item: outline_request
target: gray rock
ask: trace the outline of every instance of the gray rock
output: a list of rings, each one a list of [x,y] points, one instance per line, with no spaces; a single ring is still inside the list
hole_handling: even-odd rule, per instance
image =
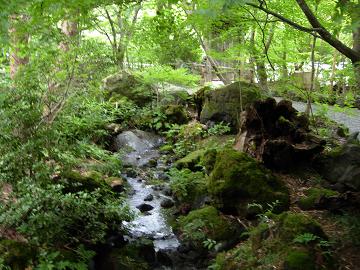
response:
[[[141,211],[139,212],[144,212],[151,211],[154,207],[148,204],[144,203],[139,205],[137,207],[135,207]]]
[[[114,151],[125,150],[134,151],[139,153],[137,157],[141,154],[160,145],[162,141],[161,137],[155,134],[139,130],[132,130],[123,132],[117,136],[114,141]]]
[[[160,204],[162,206],[160,207],[166,208],[170,208],[174,206],[174,201],[168,198],[166,198],[162,200]]]
[[[360,144],[352,143],[347,143],[340,148],[326,155],[319,157],[315,162],[315,166],[319,173],[327,180],[334,185],[335,188],[340,191],[352,190],[356,191],[360,191]]]
[[[163,190],[163,194],[167,196],[172,196],[173,193],[170,187],[169,186],[165,186]]]
[[[152,201],[153,199],[153,195],[152,194],[148,194],[144,199],[144,201]]]
[[[241,112],[240,97],[241,92],[242,104],[242,108],[245,109],[245,106],[261,98],[261,92],[259,87],[254,84],[251,84],[243,82],[236,82],[221,88],[213,90],[207,91],[204,95],[204,102],[200,117],[200,121],[204,124],[209,121],[230,123],[229,124],[236,132],[239,127],[239,116]]]

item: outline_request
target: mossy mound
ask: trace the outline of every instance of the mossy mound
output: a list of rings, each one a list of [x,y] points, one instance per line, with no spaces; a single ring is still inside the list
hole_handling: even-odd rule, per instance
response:
[[[201,169],[201,167],[199,164],[204,155],[206,151],[206,149],[200,149],[190,153],[181,159],[175,162],[174,166],[179,169],[182,169],[187,168],[193,171],[195,171]]]
[[[317,270],[315,262],[314,254],[310,253],[310,251],[305,249],[298,249],[298,248],[290,251],[287,255],[284,262],[284,270],[305,270],[303,269],[310,270]]]
[[[36,257],[36,250],[27,243],[19,242],[12,240],[0,240],[0,258],[3,260],[3,264],[13,270],[21,270],[25,269],[30,265],[32,260]]]
[[[210,206],[206,206],[206,207],[196,210],[191,211],[187,216],[180,217],[178,223],[178,228],[182,234],[182,238],[187,241],[188,241],[194,246],[201,248],[203,248],[203,241],[210,239],[219,242],[228,240],[240,235],[238,230],[239,228],[236,224],[220,214],[220,212],[214,207]]]
[[[313,235],[323,239],[327,239],[327,238],[320,225],[313,219],[305,214],[289,212],[284,212],[276,218],[277,224],[278,230],[277,228],[277,233],[280,238],[285,241],[292,241],[298,236],[307,233],[313,234]]]
[[[226,86],[210,91],[205,92],[204,104],[201,113],[200,119],[203,124],[209,121],[229,123],[233,130],[237,132],[238,130],[240,121],[239,116],[241,112],[241,109],[245,109],[246,105],[250,104],[256,100],[261,99],[261,93],[260,89],[254,84],[247,83],[243,82],[236,82]],[[242,105],[240,102],[241,99]]]
[[[116,100],[120,100],[124,97],[132,101],[137,105],[142,106],[152,101],[155,94],[154,86],[153,88],[150,84],[145,83],[141,78],[129,73],[123,71],[109,76],[103,80],[105,94],[109,99]]]
[[[323,188],[311,188],[305,191],[305,197],[301,198],[298,203],[299,207],[303,210],[305,210],[316,209],[319,202],[322,198],[330,198],[330,197],[339,195],[339,193],[335,191]]]
[[[180,105],[169,105],[162,108],[163,113],[165,114],[167,123],[172,124],[186,124],[189,120],[190,118],[187,111],[186,111],[184,106]]]
[[[211,269],[231,270],[244,269],[285,269],[290,270],[307,269],[311,270],[330,269],[335,269],[334,262],[328,255],[328,249],[321,245],[322,241],[326,241],[326,237],[317,223],[309,217],[302,214],[298,214],[289,212],[286,212],[278,216],[271,214],[272,222],[261,223],[250,231],[250,238],[229,251],[218,254],[213,264]],[[314,237],[312,241],[294,241],[295,237],[300,238],[305,234],[312,235],[315,233]],[[321,233],[313,231],[316,226]]]
[[[225,149],[216,153],[216,160],[212,171],[208,179],[208,188],[209,192],[213,197],[218,206],[225,209],[231,209],[235,210],[240,214],[244,214],[248,203],[256,203],[260,204],[264,207],[278,201],[274,211],[279,212],[288,208],[289,204],[289,192],[285,185],[268,170],[262,167],[257,161],[246,154],[232,149]]]
[[[110,185],[106,183],[104,178],[99,172],[95,171],[90,171],[83,174],[77,171],[73,170],[67,170],[62,173],[61,178],[61,183],[65,185],[64,192],[68,193],[75,193],[80,191],[84,191],[91,192],[97,189],[101,189],[105,191],[110,191]]]

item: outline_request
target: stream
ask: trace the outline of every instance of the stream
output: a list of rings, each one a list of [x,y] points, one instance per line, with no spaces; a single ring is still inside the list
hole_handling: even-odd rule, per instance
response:
[[[180,244],[171,227],[167,222],[166,211],[162,205],[163,201],[172,202],[171,193],[168,186],[161,184],[152,185],[147,183],[145,174],[150,173],[154,179],[166,179],[165,171],[169,168],[162,160],[157,149],[163,142],[162,138],[154,134],[138,130],[126,131],[118,135],[115,141],[116,149],[126,149],[122,158],[124,166],[132,169],[123,175],[130,187],[131,191],[129,192],[127,201],[131,209],[136,215],[133,221],[123,224],[129,231],[128,239],[130,242],[139,239],[145,239],[152,240],[156,254],[165,254],[174,264],[174,257]],[[159,266],[155,269],[186,269],[184,268],[175,268],[168,266],[162,266],[160,261]]]

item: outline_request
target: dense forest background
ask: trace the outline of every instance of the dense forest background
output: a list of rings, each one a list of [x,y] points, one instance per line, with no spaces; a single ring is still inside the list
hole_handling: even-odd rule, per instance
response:
[[[238,115],[247,108],[246,103],[261,97],[281,97],[306,103],[305,115],[310,118],[310,126],[316,135],[327,141],[324,151],[331,151],[346,141],[347,131],[325,117],[329,105],[339,111],[360,107],[360,0],[199,0],[189,1],[167,0],[83,0],[76,1],[56,0],[0,0],[0,188],[0,269],[102,269],[93,265],[94,258],[110,247],[109,238],[126,234],[127,229],[120,225],[135,218],[126,201],[125,181],[119,173],[126,172],[119,152],[113,150],[112,138],[123,131],[141,129],[162,135],[168,140],[162,150],[172,155],[171,163],[200,148],[207,148],[200,141],[220,135],[222,141],[242,130],[239,122],[223,121],[204,128],[199,122],[187,126],[188,120],[198,121],[207,92],[215,88],[241,81],[244,89],[244,101],[240,95]],[[315,260],[327,260],[327,254],[341,254],[357,268],[354,256],[359,244],[359,217],[347,212],[326,224],[342,224],[343,250],[336,253],[324,246],[333,244],[329,239],[313,231],[302,231],[295,242],[309,245],[302,259],[309,261],[310,252],[321,254]],[[190,190],[199,191],[194,183],[201,185],[210,177],[208,191],[215,198],[218,191],[210,186],[216,174],[203,164],[201,173],[189,168],[170,169],[171,186],[181,204],[188,203]],[[264,269],[249,259],[260,261],[264,267],[277,264],[286,250],[277,248],[277,256],[267,257],[271,262],[262,261],[247,248],[230,254],[238,264],[225,266],[226,255],[218,256],[211,269]],[[209,226],[195,225],[190,215],[178,222],[181,230],[193,242],[200,241],[200,246],[211,252],[203,257],[214,259],[218,252],[213,249],[218,241]],[[262,231],[261,224],[287,220],[294,217],[284,215],[278,220],[272,216],[276,206],[270,203],[277,195],[260,203],[260,223],[243,226]],[[140,254],[120,251],[122,269],[148,269]],[[210,227],[221,232],[220,214],[230,214],[218,206],[199,216],[215,215],[217,219]],[[305,269],[332,269],[328,263],[316,261],[316,265]],[[257,89],[256,98],[246,96],[248,84]],[[198,239],[191,239],[190,231],[205,227]],[[314,116],[311,104],[322,106],[321,115]],[[232,153],[231,158],[253,164],[245,158]],[[111,87],[120,80],[123,92]],[[302,127],[301,118],[294,118],[297,126]],[[249,264],[238,263],[246,255]],[[321,192],[322,196],[334,195],[331,191]],[[272,243],[267,243],[265,250],[270,251]]]

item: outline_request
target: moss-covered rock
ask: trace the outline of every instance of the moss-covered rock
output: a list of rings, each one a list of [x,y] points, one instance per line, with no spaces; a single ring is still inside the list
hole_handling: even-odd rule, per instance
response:
[[[193,171],[199,169],[199,164],[206,151],[206,149],[200,149],[190,153],[184,157],[179,160],[175,162],[174,166],[179,169],[182,169],[187,168]]]
[[[190,118],[184,106],[180,105],[175,105],[171,104],[173,105],[169,105],[162,108],[162,110],[166,117],[167,123],[172,124],[184,124],[188,122]]]
[[[286,212],[278,216],[272,215],[267,216],[273,221],[261,223],[249,232],[250,238],[229,251],[218,254],[216,259],[212,266],[212,269],[230,270],[245,269],[273,269],[274,265],[278,269],[286,269],[290,270],[305,269],[315,270],[326,269],[336,269],[334,262],[327,254],[328,249],[318,244],[322,241],[326,241],[326,237],[323,233],[320,226],[311,218],[302,214]],[[294,241],[295,236],[303,236],[306,234],[315,236],[313,241],[309,242]]]
[[[261,92],[259,88],[254,84],[247,83],[243,82],[236,82],[222,88],[216,89],[205,93],[205,99],[203,107],[201,113],[200,120],[203,124],[209,121],[229,123],[236,133],[239,127],[241,109],[245,109],[246,105],[251,103],[261,98]],[[243,100],[241,105],[240,100]]]
[[[360,191],[360,143],[347,143],[325,155],[318,157],[315,163],[315,166],[318,171],[320,175],[333,184],[336,189],[340,191],[352,190],[356,191]]]
[[[178,223],[178,228],[182,234],[182,238],[188,241],[193,245],[202,248],[203,246],[203,241],[210,239],[214,240],[218,242],[225,241],[233,238],[240,235],[238,226],[227,218],[221,215],[215,207],[211,206],[206,206],[206,207],[196,210],[191,211],[187,216],[180,217]]]
[[[298,204],[301,209],[305,210],[316,209],[320,199],[325,198],[330,198],[330,197],[339,195],[339,193],[335,191],[323,188],[311,188],[305,191],[305,197],[303,197],[299,200]]]
[[[90,171],[82,173],[75,170],[67,170],[62,173],[61,178],[61,182],[65,187],[64,191],[73,193],[81,191],[93,192],[96,189],[110,190],[110,185],[107,184],[103,176],[99,172],[95,171]]]
[[[19,242],[12,240],[0,240],[0,257],[5,265],[9,267],[13,270],[21,270],[25,269],[30,265],[32,260],[36,257],[36,250],[27,243]]]
[[[227,209],[236,209],[239,214],[244,214],[248,203],[259,203],[265,207],[268,205],[278,201],[274,210],[277,212],[287,209],[289,205],[289,192],[285,185],[268,170],[264,168],[255,160],[246,154],[232,149],[225,149],[217,153],[214,168],[208,178],[208,188],[209,192],[214,198],[216,203],[221,207]]]
[[[105,91],[107,97],[113,99],[116,97],[116,99],[120,99],[124,97],[132,101],[136,104],[140,106],[150,103],[155,95],[155,91],[153,87],[149,84],[145,83],[142,79],[132,74],[123,71],[109,76],[103,80],[104,87]]]
[[[284,266],[283,269],[286,270],[305,270],[303,269],[310,270],[317,270],[315,262],[314,254],[311,254],[309,250],[303,249],[292,249],[287,255],[284,262]]]
[[[276,218],[277,222],[277,232],[279,237],[284,241],[292,241],[298,236],[308,233],[313,234],[313,235],[323,239],[327,239],[327,237],[323,231],[319,223],[318,223],[313,219],[305,214],[289,212],[284,212]]]

